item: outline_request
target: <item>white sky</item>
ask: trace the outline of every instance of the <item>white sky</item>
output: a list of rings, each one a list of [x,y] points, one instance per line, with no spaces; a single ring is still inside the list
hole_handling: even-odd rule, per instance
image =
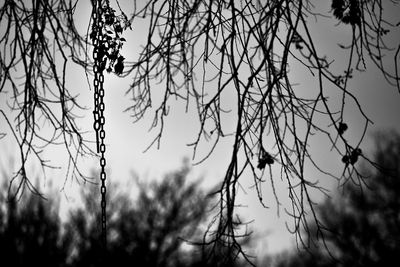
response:
[[[148,132],[153,114],[151,110],[142,122],[133,124],[129,114],[122,111],[130,105],[129,99],[124,95],[132,80],[130,77],[121,79],[107,73],[105,87],[106,121],[107,165],[111,170],[111,175],[107,175],[111,181],[120,181],[130,178],[132,169],[142,177],[159,178],[168,171],[173,171],[181,165],[184,156],[191,158],[192,149],[186,145],[195,140],[198,128],[194,115],[194,108],[190,109],[188,114],[184,114],[185,106],[180,104],[173,108],[166,122],[160,150],[153,148],[146,153],[142,153],[150,143],[156,132]],[[368,65],[368,72],[361,74],[357,73],[350,86],[359,99],[366,112],[375,124],[369,129],[373,131],[388,128],[395,128],[400,131],[399,107],[400,95],[395,88],[389,86],[384,81],[374,66]],[[255,220],[253,226],[258,234],[263,235],[257,247],[257,252],[276,252],[289,246],[292,239],[286,229],[285,222],[290,219],[281,211],[278,219],[274,197],[268,198],[270,209],[262,209],[253,189],[247,189],[247,194],[241,196],[242,203],[249,206],[243,212],[248,220]],[[227,138],[221,140],[215,151],[207,161],[193,169],[193,177],[205,176],[205,185],[213,185],[223,178],[231,153],[232,142]],[[94,139],[94,133],[92,129],[92,94],[89,90],[83,70],[79,67],[70,64],[68,75],[70,82],[68,86],[80,94],[79,101],[89,108],[86,117],[78,121],[78,125],[89,131],[92,139]],[[342,28],[335,28],[331,23],[329,30],[320,29],[317,43],[320,49],[334,55],[339,64],[341,58],[336,43],[346,43],[345,38],[350,35]],[[145,24],[138,26],[134,23],[132,32],[127,31],[123,34],[127,41],[122,53],[128,61],[134,61],[140,45],[144,43],[146,34]],[[79,25],[85,33],[89,18],[90,10],[89,1],[79,1],[76,17]],[[350,109],[347,114],[350,128],[347,135],[358,135],[362,128],[359,118],[353,115]],[[321,163],[329,169],[334,170],[341,167],[340,160],[329,155],[320,155]],[[60,187],[64,181],[65,167],[58,171],[48,171],[48,179],[57,179],[53,183]],[[64,191],[70,198],[69,205],[73,205],[73,196],[78,190],[76,181],[68,181]],[[58,149],[50,150],[45,153],[50,158],[62,166],[63,162],[63,151]],[[6,151],[10,154],[16,153],[16,149],[12,144],[4,142],[4,138],[0,143],[0,151]],[[280,193],[280,201],[286,204],[288,199],[284,183],[276,183]],[[89,170],[97,166],[97,161],[89,158],[85,163],[84,168]],[[297,79],[304,87],[313,85],[306,82],[311,77],[299,75]],[[244,188],[248,188],[253,177],[242,178]],[[8,161],[2,152],[1,166],[8,166]],[[325,14],[331,8],[327,5],[320,8]],[[318,22],[318,27],[325,25],[323,20]],[[271,195],[270,189],[266,188],[266,194]],[[319,145],[325,145],[316,143],[317,154]],[[297,70],[291,67],[292,73]],[[120,1],[123,5],[128,1]],[[246,186],[246,179],[250,181]],[[327,185],[332,186],[331,181]],[[129,14],[129,9],[125,12]]]

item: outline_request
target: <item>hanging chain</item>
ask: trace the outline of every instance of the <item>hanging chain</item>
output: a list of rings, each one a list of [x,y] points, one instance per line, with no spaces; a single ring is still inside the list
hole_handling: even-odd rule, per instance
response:
[[[122,15],[115,17],[115,10],[110,7],[109,0],[92,0],[93,9],[92,16],[93,22],[90,37],[93,43],[93,57],[94,63],[93,67],[94,77],[94,108],[93,112],[94,116],[94,128],[96,135],[96,141],[97,151],[100,155],[100,178],[101,186],[100,190],[101,194],[101,217],[102,239],[105,249],[107,244],[106,221],[106,173],[105,168],[106,164],[105,153],[105,133],[104,126],[105,122],[104,111],[105,108],[104,99],[105,92],[104,87],[104,69],[108,72],[114,71],[115,75],[122,75],[124,67],[124,57],[119,53],[125,40],[121,35],[124,29],[130,27],[130,23],[125,14],[121,11]]]
[[[104,111],[105,107],[104,100],[104,77],[103,73],[104,69],[103,59],[104,55],[104,36],[103,31],[104,23],[102,17],[102,0],[93,0],[93,18],[95,38],[93,38],[93,44],[94,48],[93,53],[94,64],[93,68],[94,74],[94,112],[93,110],[94,118],[94,129],[96,133],[96,137],[97,153],[100,153],[100,165],[101,169],[100,173],[101,189],[100,187],[101,197],[101,217],[102,239],[105,248],[107,242],[106,223],[106,173],[105,168],[106,164],[105,153],[105,146],[104,142],[105,138],[105,133],[104,126],[105,122]]]

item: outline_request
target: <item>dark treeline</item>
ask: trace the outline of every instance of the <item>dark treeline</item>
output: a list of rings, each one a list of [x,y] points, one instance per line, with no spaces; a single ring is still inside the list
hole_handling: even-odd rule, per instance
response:
[[[189,172],[188,166],[164,177],[160,182],[154,181],[147,183],[137,181],[136,185],[139,190],[137,199],[133,200],[129,194],[124,192],[117,186],[110,187],[108,197],[108,236],[107,251],[102,248],[101,241],[100,212],[98,186],[91,186],[89,190],[81,190],[82,205],[71,210],[65,220],[61,221],[59,214],[59,202],[57,197],[53,195],[46,200],[27,191],[19,200],[7,198],[7,186],[3,186],[0,195],[0,238],[1,266],[35,266],[174,266],[232,266],[233,259],[228,257],[224,246],[212,249],[204,246],[192,245],[186,241],[201,243],[205,229],[201,227],[208,214],[212,199],[200,187],[199,182],[187,183],[186,178]],[[239,266],[238,262],[233,266]]]

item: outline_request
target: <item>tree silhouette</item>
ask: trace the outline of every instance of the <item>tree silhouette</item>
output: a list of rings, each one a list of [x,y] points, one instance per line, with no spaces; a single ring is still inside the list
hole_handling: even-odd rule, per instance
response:
[[[109,214],[107,255],[104,255],[100,241],[100,230],[97,221],[100,215],[100,209],[94,196],[98,194],[94,187],[83,195],[83,207],[73,211],[67,227],[70,234],[76,242],[76,252],[72,266],[98,266],[102,264],[122,266],[128,265],[149,266],[190,266],[195,253],[190,245],[186,250],[182,247],[188,241],[196,242],[201,236],[200,226],[206,217],[209,200],[199,186],[198,182],[187,183],[189,169],[186,165],[180,170],[168,175],[160,182],[154,181],[150,183],[144,183],[137,180],[137,185],[140,194],[134,202],[127,193],[113,193],[108,195]],[[118,187],[113,187],[108,190],[115,191]]]
[[[46,201],[35,194],[27,193],[19,200],[15,198],[7,198],[7,189],[6,182],[4,179],[2,189],[0,192],[0,237],[1,265],[12,266],[67,266],[68,252],[72,246],[72,240],[62,232],[62,224],[58,214],[59,210],[54,197],[52,201]]]
[[[230,137],[233,143],[230,159],[218,191],[220,198],[219,212],[215,220],[216,230],[209,233],[215,242],[228,242],[230,248],[238,247],[235,207],[240,178],[246,169],[253,174],[255,188],[261,203],[266,206],[262,197],[263,180],[270,179],[273,185],[279,178],[287,184],[289,197],[293,203],[290,213],[293,217],[295,233],[299,234],[308,223],[304,212],[309,207],[315,213],[310,194],[311,189],[323,190],[305,177],[306,170],[315,169],[326,175],[341,178],[322,169],[315,160],[316,155],[308,148],[315,136],[325,136],[329,141],[326,146],[326,153],[330,153],[330,148],[341,157],[344,164],[343,177],[358,174],[355,163],[363,156],[360,147],[370,123],[348,81],[359,71],[364,71],[372,64],[378,68],[388,83],[400,89],[398,73],[399,44],[386,45],[392,30],[399,26],[387,17],[385,12],[396,7],[396,1],[368,0],[332,0],[332,26],[338,24],[352,34],[341,46],[348,59],[344,64],[334,65],[335,55],[323,55],[318,46],[318,30],[310,26],[311,21],[330,14],[320,14],[312,2],[307,0],[245,1],[226,0],[159,1],[133,2],[133,11],[128,17],[118,5],[113,9],[109,0],[91,0],[92,5],[102,12],[100,18],[94,9],[91,16],[99,25],[88,25],[88,36],[81,36],[75,28],[74,13],[78,1],[69,0],[35,1],[28,4],[21,0],[5,0],[0,9],[0,22],[3,28],[0,40],[0,93],[6,94],[10,110],[0,109],[0,113],[8,130],[1,128],[0,138],[4,139],[7,133],[18,143],[21,165],[13,179],[21,188],[26,185],[32,188],[26,168],[27,161],[36,157],[44,169],[50,165],[40,154],[47,145],[63,144],[69,157],[69,174],[87,179],[76,163],[82,157],[95,154],[78,126],[76,113],[82,106],[78,97],[71,94],[66,85],[66,69],[71,61],[82,66],[88,76],[94,73],[97,81],[102,80],[98,74],[104,70],[123,76],[131,76],[133,81],[128,93],[132,95],[132,105],[127,109],[137,121],[153,106],[155,111],[153,126],[159,132],[151,145],[160,143],[164,127],[164,120],[169,112],[172,98],[184,101],[198,110],[199,131],[192,145],[195,158],[198,147],[207,142],[214,143],[205,158],[196,158],[199,163],[206,160],[223,137]],[[138,58],[125,62],[120,50],[125,40],[121,36],[122,32],[144,16],[149,22],[143,50]],[[364,118],[365,128],[356,141],[348,142],[344,133],[348,127],[348,118],[344,112],[345,106],[354,108]],[[295,89],[291,66],[310,74],[309,92],[305,93]],[[98,118],[98,106],[105,107],[95,99],[95,124],[96,136],[106,136],[99,128],[105,117]],[[163,98],[158,107],[153,105],[154,84],[163,83],[165,89],[158,92]],[[233,130],[225,127],[223,122],[229,109],[236,122]],[[48,136],[40,130],[42,125],[48,125],[53,132]],[[92,47],[89,40],[96,44],[93,63],[90,56]],[[385,63],[392,60],[394,64],[393,68]],[[333,94],[339,98],[327,99]],[[279,177],[272,177],[275,170]],[[102,163],[106,163],[102,151]]]
[[[298,254],[292,253],[291,257],[283,257],[278,266],[392,266],[400,251],[400,202],[398,197],[400,190],[400,135],[393,132],[377,134],[375,139],[376,145],[376,150],[374,155],[375,161],[379,166],[379,170],[371,168],[364,168],[368,178],[358,184],[348,182],[343,187],[343,191],[337,193],[334,198],[325,200],[318,209],[318,214],[321,219],[320,226],[313,225],[310,229],[310,251],[304,251]],[[323,240],[318,232],[324,229]]]
[[[31,193],[24,194],[20,200],[7,198],[7,186],[3,186],[0,195],[0,248],[2,252],[2,264],[9,264],[13,266],[111,266],[126,266],[131,265],[144,266],[243,266],[238,263],[233,263],[233,257],[229,265],[226,256],[226,247],[221,246],[217,249],[209,247],[204,249],[199,245],[203,235],[202,225],[205,221],[212,197],[207,195],[200,187],[200,180],[188,182],[189,167],[185,165],[182,169],[165,176],[164,180],[147,183],[136,180],[139,191],[137,198],[133,199],[127,191],[120,191],[123,187],[115,185],[108,188],[113,192],[108,199],[110,214],[108,246],[106,251],[99,240],[101,233],[98,221],[101,212],[96,200],[99,193],[93,185],[82,189],[82,206],[71,210],[62,223],[59,217],[59,204],[56,197],[46,200],[41,197]]]

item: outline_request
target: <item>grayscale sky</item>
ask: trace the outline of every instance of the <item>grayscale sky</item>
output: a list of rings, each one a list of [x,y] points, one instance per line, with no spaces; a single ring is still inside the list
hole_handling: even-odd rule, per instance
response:
[[[199,125],[197,121],[195,108],[191,106],[186,114],[184,103],[177,102],[167,119],[160,148],[154,147],[143,153],[157,132],[149,132],[153,115],[151,109],[141,122],[133,124],[129,113],[123,112],[130,104],[129,95],[124,95],[131,82],[131,77],[121,78],[106,73],[105,82],[106,94],[105,98],[106,110],[106,123],[107,165],[110,170],[109,181],[128,182],[133,171],[143,178],[161,178],[164,173],[174,170],[180,166],[184,157],[192,158],[193,150],[187,145],[195,140]],[[269,209],[262,208],[258,201],[255,190],[251,188],[252,176],[242,177],[242,185],[245,191],[241,192],[239,202],[245,206],[241,211],[245,219],[249,221],[254,220],[252,226],[259,237],[256,253],[276,252],[291,245],[294,238],[286,230],[286,223],[291,227],[291,219],[285,213],[283,208],[289,204],[285,184],[277,182],[278,195],[282,205],[278,218],[275,200],[267,180],[265,190]],[[356,73],[349,87],[358,98],[366,113],[374,123],[369,129],[371,132],[383,129],[396,129],[400,132],[400,95],[397,89],[388,85],[374,66],[368,61],[368,72]],[[335,61],[334,66],[342,67],[347,53],[340,50],[336,43],[348,44],[350,35],[350,29],[335,24],[331,19],[320,18],[318,22],[309,21],[317,29],[316,44],[321,54],[326,53],[334,57]],[[204,186],[213,186],[223,178],[230,157],[232,141],[229,137],[221,140],[213,154],[203,163],[193,167],[192,178],[204,177]],[[88,135],[93,141],[95,137],[92,127],[92,110],[93,106],[92,93],[89,89],[84,71],[80,67],[70,64],[68,68],[68,88],[80,94],[78,101],[89,109],[82,113],[83,118],[78,121],[78,125],[89,132]],[[62,168],[59,170],[49,170],[46,177],[58,188],[64,187],[65,195],[69,197],[66,206],[74,204],[74,197],[80,186],[77,181],[69,180],[64,184],[65,171],[63,149],[51,148],[44,154]],[[121,51],[127,61],[135,61],[140,47],[145,42],[147,20],[138,21],[133,24],[133,30],[124,32],[124,37],[128,40]],[[321,153],[317,158],[323,166],[337,174],[341,173],[342,165],[337,155],[322,154],[319,149],[327,141],[322,138],[313,142],[315,153]],[[80,1],[76,13],[77,24],[83,35],[86,31],[89,22],[90,8],[90,1]],[[355,116],[351,109],[346,109],[345,116],[348,120],[349,129],[346,134],[349,139],[359,137],[363,126],[359,117]],[[300,83],[299,90],[305,90],[309,87],[316,86],[311,75],[293,66],[291,69],[295,82]],[[17,150],[14,144],[0,139],[1,163],[3,167],[9,165],[9,159]],[[337,182],[315,173],[308,174],[332,190],[337,186]],[[96,168],[98,164],[96,159],[87,159],[82,164],[82,168],[88,170]],[[322,14],[330,11],[330,1],[319,1],[324,3],[318,6]],[[120,1],[125,12],[129,15],[128,1]],[[227,127],[234,127],[234,118],[228,118],[225,122]],[[370,144],[370,136],[367,136],[363,148],[368,151]],[[199,151],[199,158],[207,153],[209,146]],[[0,127],[3,128],[4,121],[0,119]],[[2,99],[0,105],[5,105]],[[40,170],[33,170],[39,174]],[[316,195],[316,200],[321,197]]]

